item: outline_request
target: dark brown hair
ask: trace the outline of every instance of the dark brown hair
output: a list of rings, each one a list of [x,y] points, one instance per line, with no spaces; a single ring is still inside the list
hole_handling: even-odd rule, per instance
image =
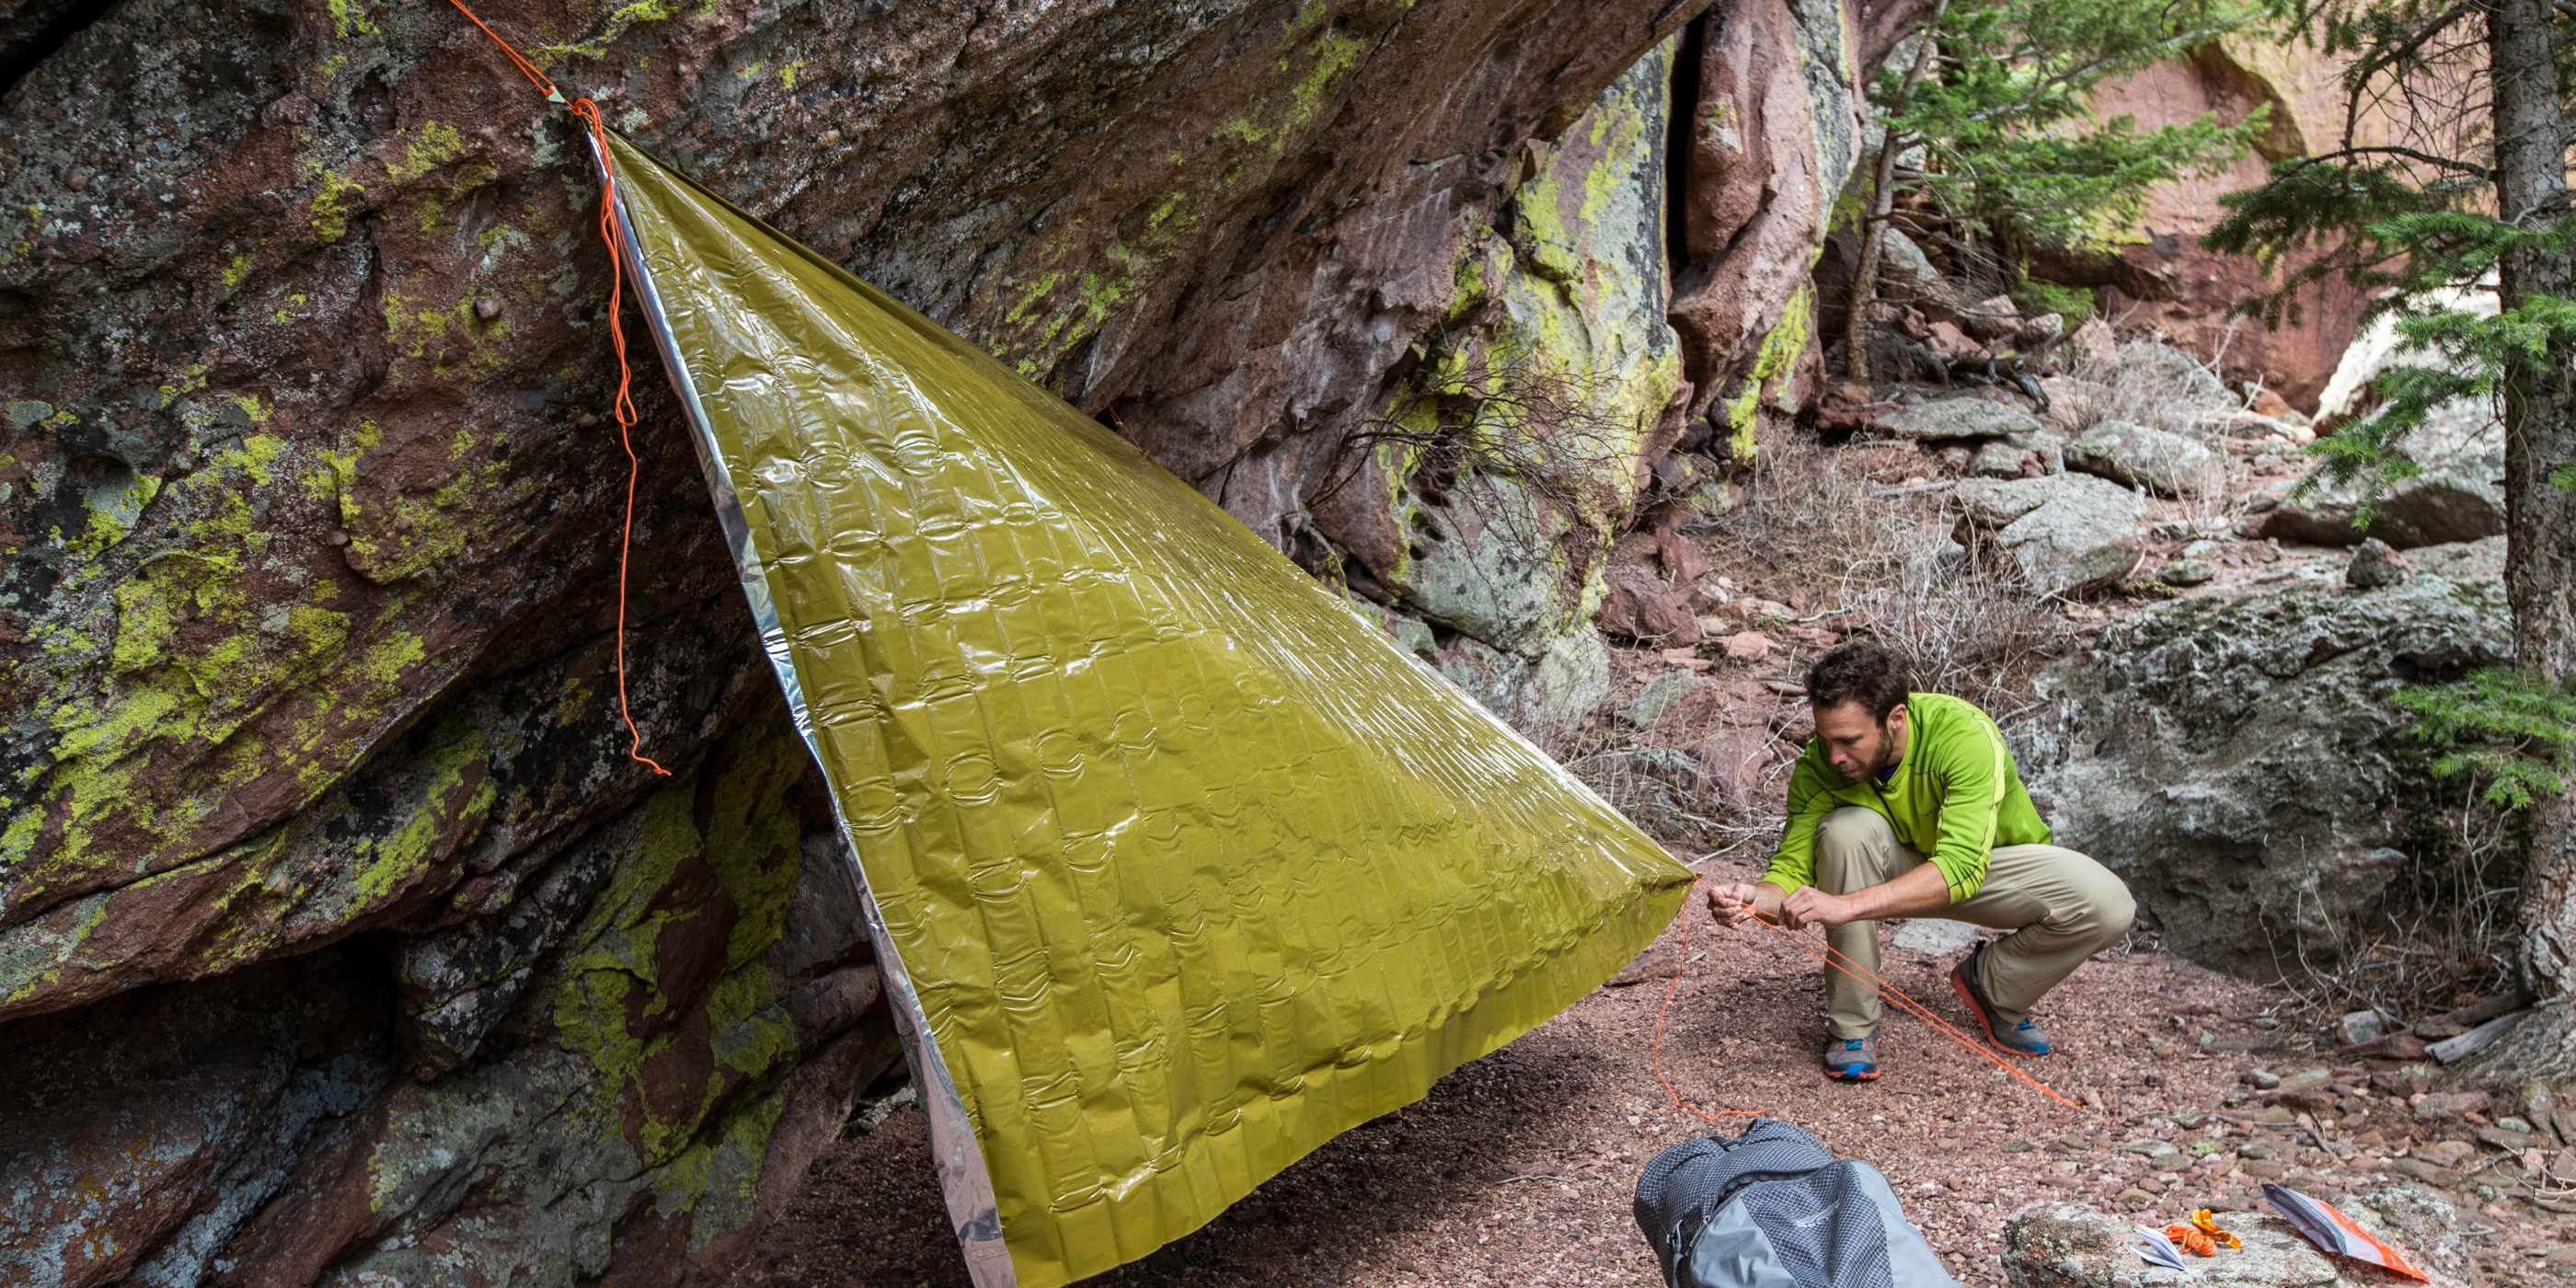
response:
[[[1833,648],[1810,666],[1806,679],[1807,696],[1814,710],[1824,711],[1848,702],[1858,702],[1874,717],[1883,722],[1889,713],[1906,702],[1912,683],[1904,660],[1892,651],[1874,643],[1856,641]]]

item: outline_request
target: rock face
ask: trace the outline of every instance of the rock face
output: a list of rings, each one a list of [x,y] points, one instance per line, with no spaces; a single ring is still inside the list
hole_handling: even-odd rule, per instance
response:
[[[1874,20],[1901,22],[1920,8],[1907,2],[1849,7],[1832,0],[1734,0],[1698,27],[1682,53],[1698,91],[1689,115],[1688,187],[1679,203],[1681,256],[1673,266],[1673,321],[1681,337],[1695,413],[1704,413],[1726,451],[1739,459],[1751,457],[1763,417],[1797,410],[1800,384],[1819,363],[1809,271],[1821,250],[1834,201],[1858,164],[1861,67],[1874,64],[1884,49],[1856,30]]]
[[[1427,353],[1364,424],[1363,480],[1335,492],[1315,514],[1316,531],[1344,554],[1346,573],[1373,595],[1506,652],[1533,656],[1581,629],[1604,595],[1601,574],[1610,536],[1633,505],[1651,463],[1674,445],[1688,388],[1667,311],[1663,271],[1664,141],[1669,129],[1673,44],[1667,41],[1622,75],[1556,142],[1491,223],[1464,235],[1441,328],[1417,340]],[[1452,443],[1471,435],[1516,446],[1453,451]]]
[[[2296,963],[2274,957],[2296,939],[2316,962],[2331,960],[2339,939],[2373,922],[2432,809],[2422,750],[2387,694],[2402,683],[2444,680],[2503,658],[2508,648],[2499,541],[2419,557],[2419,573],[2394,588],[2347,592],[2329,575],[2237,600],[2183,600],[2148,613],[2038,679],[2047,714],[2016,732],[2035,796],[2061,840],[2120,872],[2177,953],[2262,980]]]
[[[2221,1288],[2331,1288],[2399,1282],[2391,1273],[2328,1256],[2303,1237],[2284,1219],[2273,1213],[2218,1213],[2218,1225],[2240,1237],[2242,1249],[2222,1249],[2212,1258],[2186,1257],[2194,1269],[2190,1278],[2147,1264],[2137,1255],[2134,1225],[2157,1222],[2153,1216],[2131,1218],[2106,1214],[2081,1203],[2053,1202],[2024,1207],[2010,1218],[2005,1229],[2004,1273],[2011,1288],[2143,1288],[2189,1282]],[[2456,1210],[2438,1192],[2407,1182],[2338,1201],[2350,1215],[2396,1245],[2441,1288],[2457,1288],[2470,1281],[2470,1260]]]
[[[0,514],[12,550],[0,588],[0,1062],[42,1098],[0,1097],[7,1177],[61,1197],[0,1216],[0,1266],[80,1285],[139,1271],[250,1282],[604,1277],[658,1284],[714,1276],[890,1051],[826,824],[800,807],[802,762],[746,623],[696,464],[644,344],[627,696],[664,781],[626,755],[613,632],[624,458],[601,412],[612,387],[594,187],[576,136],[443,6],[130,3],[78,13],[55,3],[1,17]],[[1599,555],[1661,456],[1722,398],[1730,429],[1780,404],[1807,356],[1804,273],[1851,155],[1851,83],[1901,4],[1856,25],[1835,3],[1327,3],[575,6],[532,0],[488,16],[655,153],[1102,416],[1296,557],[1388,605],[1493,702],[1528,689],[1586,705],[1606,689]],[[1531,457],[1457,468],[1454,432],[1411,443],[1380,432],[1425,405],[1471,425],[1525,390],[1467,386],[1468,356],[1498,353],[1554,376],[1605,431],[1566,441],[1543,416]],[[206,1055],[104,1075],[145,1032]]]
[[[835,1134],[858,1085],[899,1058],[858,933],[858,897],[801,744],[776,718],[749,721],[674,780],[560,849],[502,915],[421,933],[388,969],[379,952],[345,943],[194,984],[131,989],[99,1005],[0,1025],[0,1073],[14,1090],[0,1132],[13,1183],[42,1198],[0,1214],[0,1264],[12,1282],[440,1282],[480,1277],[554,1283],[606,1275],[667,1283],[714,1275],[741,1252],[756,1210],[778,1204]]]
[[[2160,65],[2097,90],[2093,106],[2104,118],[2132,114],[2141,129],[2184,123],[2214,111],[2220,120],[2241,121],[2258,107],[2270,107],[2270,126],[2254,150],[2221,175],[2189,176],[2151,191],[2139,224],[2115,239],[2113,253],[2062,267],[2068,279],[2098,285],[2102,312],[2157,329],[2190,352],[2218,356],[2229,381],[2260,381],[2302,408],[2311,407],[2359,324],[2365,301],[2338,277],[2302,291],[2300,320],[2278,329],[2251,326],[2229,313],[2299,265],[2285,262],[2269,280],[2252,258],[2219,255],[2200,243],[2222,215],[2219,196],[2259,185],[2273,161],[2321,153],[2337,145],[2346,124],[2338,66],[2313,48],[2236,35],[2201,47],[2192,58]],[[2380,107],[2369,107],[2359,117],[2356,142],[2365,145],[2397,141],[2398,127]]]

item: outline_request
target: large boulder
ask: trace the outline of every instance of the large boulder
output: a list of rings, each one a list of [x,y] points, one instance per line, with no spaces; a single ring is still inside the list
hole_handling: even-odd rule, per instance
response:
[[[2016,403],[1971,396],[1957,396],[1913,404],[1886,415],[1880,423],[1883,430],[1901,437],[1931,442],[2001,438],[2041,434],[2045,428],[2038,419]]]
[[[2022,1208],[2009,1218],[2004,1230],[2003,1271],[2011,1288],[2161,1288],[2185,1282],[2220,1288],[2353,1288],[2399,1282],[2393,1274],[2325,1254],[2275,1212],[2219,1212],[2215,1222],[2241,1240],[2242,1248],[2222,1248],[2212,1257],[2185,1256],[2194,1269],[2189,1278],[2145,1262],[2137,1253],[2139,1224],[2160,1229],[2176,1215],[2170,1211],[2121,1216],[2073,1202],[2048,1202]],[[2471,1260],[2456,1208],[2436,1191],[2407,1182],[2336,1201],[2352,1216],[2395,1244],[2440,1288],[2457,1288],[2474,1281]]]
[[[2357,525],[2373,485],[2364,480],[2333,482],[2321,465],[2311,471],[2295,492],[2262,518],[2261,534],[2284,540],[2324,545],[2356,545],[2368,536],[2400,549],[2475,540],[2505,531],[2503,428],[2489,400],[2465,397],[2436,406],[2397,448],[2420,471],[2393,484],[2378,499],[2366,530]],[[2383,317],[2353,345],[2322,399],[2321,414],[2344,419],[2363,414],[2374,405],[2372,382],[2389,367],[2403,363],[2440,364],[2439,356],[2404,348],[2390,318]],[[2449,300],[2450,307],[2491,316],[2498,306],[2492,292],[2470,292]]]
[[[2066,466],[2170,498],[2210,495],[2223,487],[2226,476],[2226,456],[2189,435],[2108,419],[2092,426],[2064,446]]]
[[[1972,549],[1989,546],[2000,552],[2027,590],[2042,596],[2076,592],[2118,580],[2136,566],[2147,531],[2147,508],[2141,494],[2096,477],[2076,473],[2001,480],[1977,478],[1963,481],[1949,495],[1959,514],[1955,538]]]
[[[2370,484],[2366,479],[2339,483],[2326,478],[2320,465],[2300,486],[2261,518],[2260,535],[2281,540],[2317,545],[2350,546],[2372,537],[2400,549],[2477,540],[2504,532],[2506,515],[2502,429],[2490,411],[2456,403],[2443,408],[2399,450],[2417,463],[2420,472],[2398,481],[2379,498],[2365,528],[2361,519]]]
[[[2154,418],[2169,423],[2241,409],[2245,400],[2230,393],[2209,362],[2199,354],[2163,339],[2133,339],[2120,342],[2117,348],[2117,364],[2135,380],[2143,394],[2156,398],[2156,406],[2147,410],[2164,413]]]
[[[577,134],[446,6],[132,3],[22,6],[1,17],[0,157],[0,649],[7,657],[0,737],[0,1189],[48,1195],[0,1218],[0,1279],[676,1282],[719,1276],[889,1048],[826,813],[780,803],[810,790],[677,411],[638,341],[639,490],[623,680],[615,632],[626,462],[615,429],[596,190]],[[1320,564],[1344,551],[1320,511],[1391,389],[1476,308],[1621,384],[1621,460],[1591,471],[1605,518],[1629,497],[1684,381],[1736,380],[1775,348],[1678,373],[1660,319],[1661,238],[1626,225],[1660,208],[1661,73],[1606,87],[1705,6],[1648,2],[1071,3],[1025,6],[528,3],[491,16],[645,147],[1127,432],[1258,530]],[[1507,663],[1569,693],[1605,685],[1577,587],[1486,609]],[[1572,567],[1594,537],[1578,523],[1469,571]],[[1804,315],[1795,285],[1764,277],[1742,300],[1765,319]],[[625,708],[671,780],[626,757]],[[1462,273],[1502,240],[1509,281]],[[1341,492],[1395,514],[1395,489],[1355,482]],[[1801,41],[1844,29],[1827,2]],[[1756,47],[1762,75],[1798,59]]]
[[[836,1134],[857,1088],[899,1058],[861,935],[857,887],[808,756],[773,696],[767,718],[749,722],[662,788],[598,821],[541,865],[514,899],[484,884],[470,894],[503,910],[391,943],[336,945],[197,983],[128,989],[100,1004],[0,1024],[0,1150],[16,1200],[0,1216],[0,1279],[27,1284],[702,1281],[721,1277]]]
[[[1816,366],[1808,269],[1822,240],[1830,203],[1857,158],[1854,25],[1839,0],[1740,0],[1644,55],[1549,142],[1526,141],[1509,156],[1511,189],[1495,208],[1432,208],[1402,230],[1412,262],[1372,297],[1387,324],[1369,338],[1391,376],[1370,386],[1343,379],[1290,406],[1305,437],[1247,442],[1230,459],[1205,458],[1206,478],[1229,508],[1316,568],[1344,577],[1361,594],[1529,662],[1578,634],[1606,597],[1603,560],[1649,477],[1679,478],[1673,448],[1749,458],[1761,424],[1796,411]],[[1163,458],[1201,460],[1206,433],[1169,443],[1148,427],[1139,440]]]
[[[2023,434],[2004,439],[1982,441],[1976,444],[1965,471],[1972,477],[2007,479],[2034,477],[2063,472],[2066,461],[2066,440],[2055,432],[2043,431],[2036,434]]]
[[[2142,614],[2037,678],[2042,713],[2016,731],[2035,797],[2063,843],[2099,858],[2128,882],[2175,952],[2259,980],[2296,967],[2300,950],[2317,965],[2334,960],[2343,937],[2366,931],[2380,918],[2382,900],[2423,847],[2438,803],[2426,775],[2426,755],[2388,695],[2403,683],[2446,680],[2508,656],[2508,616],[2500,583],[2500,542],[2424,553],[2417,575],[2393,588],[2351,592],[2329,568],[2242,599],[2183,599]]]

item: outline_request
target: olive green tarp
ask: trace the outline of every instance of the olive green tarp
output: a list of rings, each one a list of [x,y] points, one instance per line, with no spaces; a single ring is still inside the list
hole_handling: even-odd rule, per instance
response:
[[[1194,1228],[1336,1133],[1418,1099],[1445,1072],[1524,1033],[1600,983],[1670,922],[1690,875],[1586,788],[1214,505],[1122,440],[980,351],[618,140],[610,141],[627,257],[696,436],[758,626],[864,876],[876,942],[919,1077],[953,1221],[977,1282],[1051,1286],[1137,1258]]]

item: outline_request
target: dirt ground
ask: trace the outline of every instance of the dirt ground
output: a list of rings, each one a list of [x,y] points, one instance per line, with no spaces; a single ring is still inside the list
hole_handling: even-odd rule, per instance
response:
[[[1787,1119],[1883,1171],[1953,1273],[1970,1285],[1999,1284],[2003,1219],[2026,1203],[2072,1197],[2160,1225],[2198,1206],[2251,1207],[2258,1174],[2285,1172],[2289,1184],[2327,1197],[2371,1187],[2413,1140],[2414,1126],[2359,1136],[2351,1163],[2331,1162],[2299,1126],[2260,1126],[2247,1074],[2324,1065],[2287,1026],[2265,1027],[2280,996],[2145,949],[2109,954],[2085,965],[2039,1012],[2061,1053],[2025,1066],[2092,1110],[2059,1107],[1913,1020],[1890,1013],[1880,1040],[1886,1076],[1871,1085],[1827,1084],[1815,1070],[1823,1032],[1819,969],[1765,933],[1717,933],[1702,918],[1674,1001],[1663,1066],[1688,1097]],[[1203,1229],[1092,1283],[1120,1285],[1655,1285],[1659,1275],[1629,1212],[1634,1182],[1645,1161],[1667,1145],[1715,1129],[1674,1108],[1649,1070],[1650,1036],[1666,987],[1659,981],[1599,990],[1518,1042],[1450,1074],[1421,1102],[1344,1134],[1277,1176]],[[737,1284],[758,1288],[966,1284],[933,1182],[919,1109],[907,1105],[825,1158]],[[2576,1223],[2520,1202],[2454,1193],[2466,1225],[2479,1234],[2486,1283],[2553,1282]],[[1890,947],[1887,977],[1955,1024],[1966,1022],[1939,959]],[[2149,1159],[2154,1140],[2185,1150],[2205,1139],[2203,1159]]]

